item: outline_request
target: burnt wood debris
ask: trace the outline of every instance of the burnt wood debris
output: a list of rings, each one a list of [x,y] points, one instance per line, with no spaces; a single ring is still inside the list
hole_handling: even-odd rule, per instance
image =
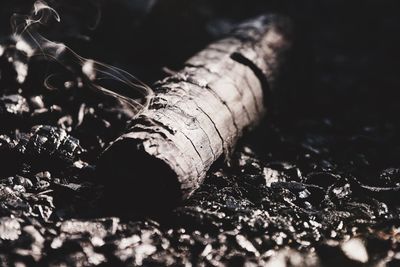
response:
[[[211,165],[222,156],[229,158],[235,145],[244,132],[255,126],[262,118],[268,108],[265,103],[269,100],[271,91],[276,89],[277,78],[290,45],[290,23],[288,19],[275,15],[266,15],[247,21],[239,26],[225,38],[212,44],[188,60],[181,71],[156,83],[154,87],[156,94],[150,98],[150,104],[131,121],[132,127],[105,151],[99,163],[100,171],[106,190],[110,195],[110,201],[125,202],[126,195],[121,193],[121,187],[113,188],[114,181],[124,184],[131,193],[133,203],[150,204],[154,201],[154,205],[145,207],[150,210],[160,205],[153,195],[159,196],[167,207],[177,205],[179,200],[187,198],[203,181]]]
[[[285,266],[289,267],[400,266],[400,134],[399,75],[400,19],[397,0],[378,1],[318,0],[297,1],[285,0],[47,0],[1,0],[0,5],[0,267],[100,266]],[[170,154],[158,158],[150,148],[150,138]],[[154,91],[148,95],[134,86],[148,84]],[[185,164],[180,170],[174,164],[176,151]],[[236,96],[222,101],[224,87]],[[164,149],[169,144],[176,144],[176,148]],[[144,81],[135,85],[138,81],[129,72]]]

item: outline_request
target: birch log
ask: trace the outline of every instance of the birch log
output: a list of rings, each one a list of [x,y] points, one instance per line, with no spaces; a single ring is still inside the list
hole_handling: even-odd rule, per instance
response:
[[[133,119],[131,129],[112,144],[100,158],[99,167],[106,190],[118,202],[127,202],[131,199],[138,203],[129,203],[134,205],[155,206],[161,204],[171,206],[186,198],[201,184],[212,164],[221,157],[228,158],[242,134],[256,125],[266,112],[269,94],[276,89],[276,81],[290,45],[290,24],[286,18],[274,15],[266,15],[241,24],[225,38],[210,45],[187,61],[184,68],[176,74],[156,83],[155,92],[148,107]]]

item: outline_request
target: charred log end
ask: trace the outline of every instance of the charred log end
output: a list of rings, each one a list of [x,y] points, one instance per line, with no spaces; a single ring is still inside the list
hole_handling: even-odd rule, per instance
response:
[[[175,172],[171,170],[170,166],[163,161],[147,153],[140,144],[140,140],[125,138],[116,142],[103,154],[98,163],[98,171],[101,182],[104,186],[104,195],[103,208],[106,214],[125,216],[159,215],[167,213],[179,204],[182,199],[182,195],[179,183]]]

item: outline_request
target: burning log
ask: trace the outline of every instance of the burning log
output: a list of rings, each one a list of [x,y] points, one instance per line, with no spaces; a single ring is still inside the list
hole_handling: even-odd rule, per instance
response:
[[[146,108],[132,120],[132,126],[127,133],[116,140],[103,154],[98,165],[108,200],[113,199],[120,203],[125,203],[130,207],[134,206],[150,208],[162,206],[172,207],[181,200],[187,198],[202,182],[213,163],[222,156],[228,158],[239,138],[247,131],[256,125],[266,112],[266,105],[270,92],[274,92],[281,67],[290,44],[290,24],[286,18],[273,15],[268,15],[251,20],[240,25],[227,37],[210,45],[187,61],[184,68],[176,74],[156,83],[155,92]]]

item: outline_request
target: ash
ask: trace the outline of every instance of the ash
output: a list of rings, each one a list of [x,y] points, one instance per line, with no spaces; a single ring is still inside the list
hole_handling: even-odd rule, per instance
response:
[[[259,128],[244,137],[229,161],[217,162],[201,187],[180,206],[163,214],[144,217],[131,210],[115,213],[101,209],[104,202],[102,187],[96,180],[96,160],[103,150],[125,130],[131,115],[124,104],[80,85],[78,73],[68,72],[68,60],[61,66],[46,59],[29,60],[7,37],[9,25],[3,20],[0,28],[4,40],[0,47],[0,266],[306,266],[400,266],[400,141],[399,107],[397,91],[400,87],[398,57],[400,22],[395,9],[395,1],[363,1],[363,5],[350,6],[349,1],[303,1],[295,4],[290,1],[254,1],[254,6],[243,1],[221,1],[220,5],[212,1],[125,1],[103,2],[101,20],[94,30],[87,30],[99,17],[92,1],[82,1],[81,6],[72,1],[58,1],[56,8],[66,23],[47,30],[50,37],[67,43],[88,56],[123,67],[150,83],[166,75],[161,70],[166,65],[174,71],[189,56],[226,32],[237,21],[264,11],[274,11],[287,14],[295,21],[298,37],[287,78],[282,81],[282,91],[273,93],[273,109]],[[13,1],[0,10],[3,19],[16,11],[30,10],[26,1]],[[49,76],[55,91],[43,86],[43,80]],[[26,79],[22,82],[19,78],[21,65],[26,67]],[[65,35],[60,36],[58,27],[63,27]]]

